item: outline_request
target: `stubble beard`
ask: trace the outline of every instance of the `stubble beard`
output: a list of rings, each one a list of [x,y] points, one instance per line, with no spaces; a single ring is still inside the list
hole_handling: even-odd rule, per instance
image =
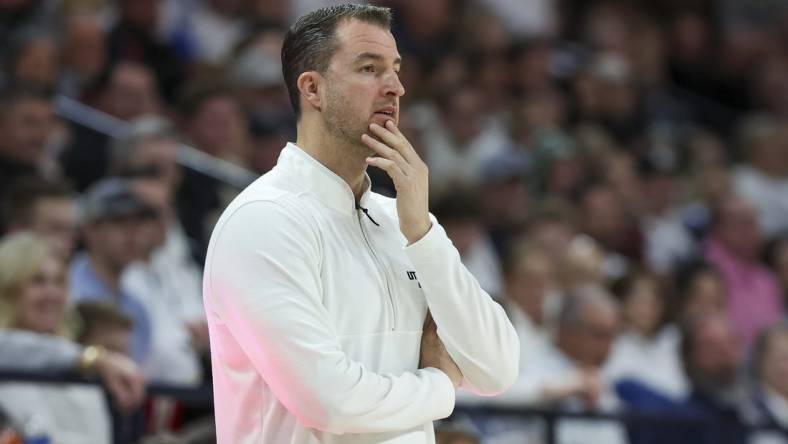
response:
[[[370,123],[358,117],[360,113],[356,112],[344,98],[332,90],[328,95],[326,108],[324,113],[327,130],[331,136],[344,145],[350,150],[346,153],[353,158],[365,158],[373,155],[375,153],[361,141],[362,134],[366,133]]]

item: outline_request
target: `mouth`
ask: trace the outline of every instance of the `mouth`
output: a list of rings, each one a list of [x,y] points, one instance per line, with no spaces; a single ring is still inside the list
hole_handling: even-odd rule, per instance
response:
[[[396,117],[397,112],[396,107],[392,106],[387,106],[376,111],[375,114],[387,117],[391,119],[395,119]]]

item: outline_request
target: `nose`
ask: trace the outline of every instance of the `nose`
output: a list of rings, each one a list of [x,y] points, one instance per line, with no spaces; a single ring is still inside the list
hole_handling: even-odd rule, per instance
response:
[[[399,78],[398,72],[392,70],[386,77],[385,82],[384,92],[386,96],[391,96],[400,97],[405,94],[405,89]]]

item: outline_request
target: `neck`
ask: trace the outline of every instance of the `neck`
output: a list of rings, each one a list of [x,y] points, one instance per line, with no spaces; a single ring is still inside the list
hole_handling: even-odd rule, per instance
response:
[[[365,160],[371,153],[337,138],[327,131],[310,131],[308,127],[314,127],[314,125],[308,125],[303,121],[307,118],[303,117],[298,123],[296,144],[303,150],[345,181],[353,192],[356,202],[360,200],[365,184],[365,174],[367,165]]]
[[[96,252],[90,252],[89,256],[92,267],[94,271],[101,281],[111,290],[115,292],[119,289],[120,271],[122,270],[117,270],[107,261],[102,260],[97,254]]]

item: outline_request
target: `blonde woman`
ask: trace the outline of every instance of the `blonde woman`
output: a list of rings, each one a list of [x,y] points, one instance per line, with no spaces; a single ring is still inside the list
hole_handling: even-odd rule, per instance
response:
[[[42,238],[29,232],[20,232],[0,239],[0,328],[6,331],[13,330],[32,334],[69,339],[71,330],[67,308],[66,266],[51,246]],[[100,389],[90,386],[7,382],[0,384],[0,406],[20,425],[35,423],[37,428],[46,432],[54,443],[103,443],[111,441],[111,431],[107,405]],[[86,350],[79,361],[83,368],[107,366],[97,362],[108,353],[94,348]]]

